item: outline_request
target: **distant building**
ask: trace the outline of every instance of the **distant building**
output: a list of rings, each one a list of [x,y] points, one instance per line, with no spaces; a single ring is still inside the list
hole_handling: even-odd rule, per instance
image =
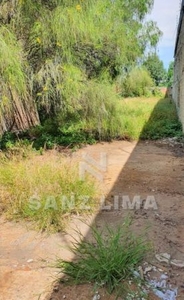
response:
[[[174,77],[172,93],[173,98],[176,104],[177,109],[179,117],[182,123],[183,129],[184,132],[184,0],[182,0],[181,7],[180,16],[177,33],[175,48],[174,56],[175,60],[174,65]]]

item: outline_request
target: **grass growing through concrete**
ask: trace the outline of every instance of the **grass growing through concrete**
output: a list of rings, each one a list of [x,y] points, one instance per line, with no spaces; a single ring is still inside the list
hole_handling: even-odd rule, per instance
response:
[[[131,232],[130,225],[130,220],[126,220],[122,225],[114,229],[107,225],[104,230],[100,230],[93,226],[90,227],[90,232],[93,236],[91,242],[86,239],[79,233],[80,239],[73,243],[70,249],[75,256],[75,261],[67,261],[60,259],[57,261],[57,265],[66,276],[65,278],[70,284],[93,283],[98,287],[106,287],[109,293],[115,291],[118,293],[121,291],[126,290],[126,282],[130,279],[135,280],[135,277],[133,273],[143,260],[150,249],[150,245],[145,240],[142,236],[137,236]]]
[[[88,197],[87,205],[92,210],[94,209],[97,203],[97,186],[94,180],[88,177],[84,181],[79,178],[78,163],[70,158],[62,157],[63,156],[50,153],[51,152],[41,155],[36,155],[32,152],[32,156],[24,159],[17,159],[17,156],[14,156],[10,159],[3,156],[0,161],[0,196],[1,202],[0,207],[0,211],[5,212],[8,217],[15,219],[24,219],[35,223],[38,228],[42,230],[59,231],[63,229],[66,223],[67,218],[72,214],[85,213],[90,211],[83,207],[84,201],[84,197]]]

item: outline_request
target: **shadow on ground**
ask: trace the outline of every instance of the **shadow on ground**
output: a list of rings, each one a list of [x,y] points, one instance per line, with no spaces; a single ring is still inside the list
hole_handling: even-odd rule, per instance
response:
[[[155,137],[160,132],[168,134],[171,129],[162,119],[163,98],[154,109],[149,121],[145,126],[138,142],[121,141],[117,141],[110,143],[104,143],[86,147],[85,152],[98,161],[100,157],[100,153],[106,153],[108,157],[108,169],[104,176],[104,180],[105,208],[99,212],[95,218],[94,223],[98,228],[104,228],[107,224],[114,227],[122,224],[128,215],[132,217],[134,221],[132,228],[136,233],[144,232],[146,227],[148,229],[145,234],[148,240],[152,242],[153,246],[153,252],[150,258],[151,264],[161,269],[169,275],[169,282],[175,286],[180,287],[184,281],[184,276],[182,269],[174,268],[169,265],[163,265],[155,259],[155,254],[165,252],[170,254],[172,258],[184,260],[184,226],[183,222],[184,214],[183,198],[184,192],[184,150],[181,145],[173,140],[161,141],[143,141],[142,139],[148,137],[150,130],[154,130]],[[66,287],[62,284],[59,287],[55,288],[48,299],[56,300],[57,299],[92,299],[92,289],[91,285]],[[135,207],[133,203],[137,196],[141,201],[140,207]],[[100,299],[115,299],[103,292]],[[90,238],[91,234],[90,230],[85,238]],[[154,295],[148,299],[157,299]],[[168,106],[173,105],[168,100]],[[160,120],[158,123],[158,114]]]

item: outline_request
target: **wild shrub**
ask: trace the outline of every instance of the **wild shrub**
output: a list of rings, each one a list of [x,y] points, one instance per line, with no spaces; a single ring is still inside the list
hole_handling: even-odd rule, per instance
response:
[[[154,85],[153,81],[150,76],[147,70],[143,68],[135,68],[128,74],[123,78],[120,80],[122,81],[120,85],[120,87],[122,91],[122,95],[126,97],[130,97],[145,96],[150,96],[151,94],[151,89]]]

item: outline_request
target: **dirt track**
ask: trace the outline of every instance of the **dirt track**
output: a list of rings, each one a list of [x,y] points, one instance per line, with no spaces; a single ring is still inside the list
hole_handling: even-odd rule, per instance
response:
[[[108,170],[105,174],[105,178],[103,187],[106,198],[106,204],[113,204],[114,196],[128,195],[132,200],[135,195],[140,195],[141,199],[145,199],[149,196],[153,196],[158,206],[158,210],[145,209],[127,211],[122,209],[101,212],[96,216],[94,221],[100,226],[107,222],[115,226],[121,222],[130,213],[135,220],[134,230],[140,231],[149,226],[147,234],[148,238],[152,241],[155,254],[165,252],[169,253],[172,259],[178,259],[184,261],[184,153],[184,149],[179,145],[174,145],[151,142],[142,142],[138,143],[132,142],[119,141],[111,143],[106,143],[89,146],[77,152],[73,157],[79,157],[84,150],[91,156],[98,161],[101,152],[107,153],[108,157]],[[65,247],[70,239],[68,235],[60,234],[49,236],[43,235],[26,229],[24,224],[8,223],[1,217],[0,272],[0,300],[28,300],[45,299],[46,295],[50,295],[48,299],[63,299],[63,296],[71,300],[77,299],[82,300],[92,299],[90,292],[90,287],[85,286],[83,287],[70,289],[62,287],[62,290],[51,293],[51,286],[53,281],[56,277],[56,270],[50,267],[50,263],[58,256],[65,258],[71,257]],[[171,284],[179,287],[179,297],[176,299],[184,299],[184,269],[171,267],[170,265],[163,265],[155,261],[154,254],[151,259],[152,263],[163,269],[168,273]],[[84,235],[88,235],[87,228],[82,228]],[[77,217],[73,222],[76,224],[81,223]],[[101,299],[112,299],[106,296],[101,295]]]

